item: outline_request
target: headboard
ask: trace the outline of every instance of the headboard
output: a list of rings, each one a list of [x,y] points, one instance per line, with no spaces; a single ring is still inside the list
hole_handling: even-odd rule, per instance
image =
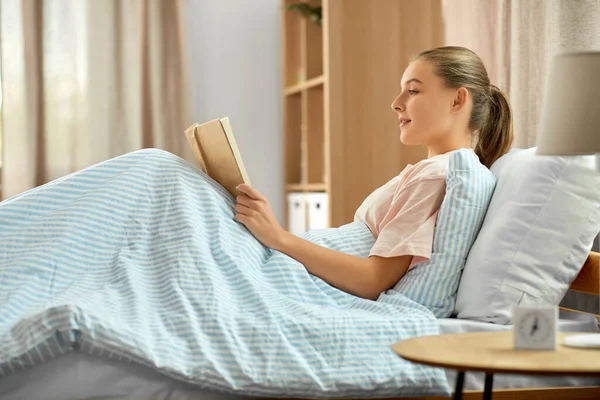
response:
[[[574,281],[571,283],[570,290],[596,296],[600,296],[600,268],[599,264],[600,258],[600,253],[592,251],[589,255],[580,272]],[[571,311],[578,311],[563,307],[562,307],[560,308]]]
[[[591,251],[585,263],[577,277],[572,283],[569,290],[600,296],[600,276],[599,265],[600,253]]]

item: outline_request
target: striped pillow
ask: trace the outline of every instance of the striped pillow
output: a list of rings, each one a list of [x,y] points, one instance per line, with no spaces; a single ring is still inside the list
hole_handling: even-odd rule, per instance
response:
[[[460,277],[469,251],[474,242],[481,226],[494,190],[496,182],[494,175],[482,164],[470,149],[462,149],[451,152],[446,179],[446,193],[440,208],[434,233],[432,256],[429,260],[411,269],[386,295],[400,293],[430,309],[437,318],[449,317],[454,309]]]

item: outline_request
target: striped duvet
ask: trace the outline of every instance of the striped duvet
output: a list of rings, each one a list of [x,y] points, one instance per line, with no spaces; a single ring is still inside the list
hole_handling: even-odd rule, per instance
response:
[[[289,257],[265,248],[241,225],[233,220],[233,198],[191,164],[165,152],[148,148],[116,158],[44,185],[0,204],[0,379],[10,379],[11,374],[74,351],[126,362],[141,363],[164,374],[211,390],[257,396],[332,397],[366,397],[449,394],[444,370],[411,364],[392,354],[390,344],[411,337],[439,333],[435,317],[427,309],[401,295],[383,296],[376,302],[361,299],[338,290],[306,272],[303,266]],[[366,257],[374,239],[362,223],[305,234],[308,240],[351,254]]]

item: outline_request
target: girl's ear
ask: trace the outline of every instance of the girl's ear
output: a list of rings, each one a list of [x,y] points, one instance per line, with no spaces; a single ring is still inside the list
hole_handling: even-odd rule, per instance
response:
[[[469,94],[468,90],[466,88],[462,87],[458,89],[457,88],[455,95],[453,99],[452,105],[453,111],[457,111],[461,109],[466,105]]]

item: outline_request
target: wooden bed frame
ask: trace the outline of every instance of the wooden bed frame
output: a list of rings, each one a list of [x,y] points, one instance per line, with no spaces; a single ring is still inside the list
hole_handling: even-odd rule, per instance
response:
[[[497,389],[493,391],[493,400],[569,400],[592,399],[600,399],[600,386],[594,386],[592,387],[560,387],[538,388],[512,389]],[[590,294],[600,297],[600,270],[599,265],[600,253],[595,252],[591,252],[578,276],[571,284],[570,289],[574,291]],[[464,391],[463,400],[479,400],[483,398],[483,391]],[[429,397],[394,398],[380,400],[439,400],[448,399],[448,397],[429,396]],[[567,311],[582,312],[584,311],[569,309],[562,307],[560,308]],[[593,315],[600,319],[600,315]]]
[[[591,399],[600,399],[600,386],[594,386],[592,387],[562,387],[540,388],[512,389],[498,389],[493,391],[493,400],[568,400]],[[599,265],[600,253],[595,252],[591,252],[578,276],[571,284],[570,289],[579,292],[598,296],[600,301],[600,269]],[[479,400],[483,398],[483,391],[465,391],[463,395],[463,400]],[[393,399],[396,400],[436,400],[449,399],[446,397],[420,397],[414,398]],[[575,310],[562,307],[560,308],[567,311],[582,312],[584,311]],[[594,314],[596,317],[600,319],[600,315]]]

